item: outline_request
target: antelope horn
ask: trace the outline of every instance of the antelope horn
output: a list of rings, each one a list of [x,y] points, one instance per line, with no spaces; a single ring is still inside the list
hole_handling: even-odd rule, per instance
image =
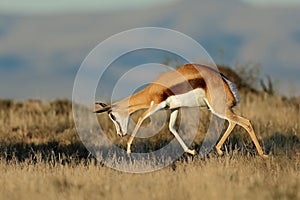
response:
[[[111,106],[106,104],[102,102],[97,102],[99,101],[95,102],[95,105],[93,111],[95,113],[99,113],[106,112],[111,110]]]

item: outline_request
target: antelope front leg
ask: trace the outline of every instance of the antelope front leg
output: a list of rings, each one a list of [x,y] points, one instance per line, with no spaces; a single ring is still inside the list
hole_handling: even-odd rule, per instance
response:
[[[175,128],[175,124],[178,114],[178,109],[176,109],[171,112],[169,124],[169,129],[171,132],[175,137],[180,144],[181,146],[184,150],[184,152],[188,153],[192,155],[195,155],[196,154],[196,150],[192,150],[188,148],[182,139],[177,132]]]
[[[130,154],[131,152],[131,145],[134,138],[137,132],[137,131],[139,128],[143,120],[140,120],[140,118],[132,133],[127,143],[127,154]]]
[[[131,145],[134,138],[137,132],[143,121],[158,109],[159,109],[159,107],[155,108],[153,100],[150,105],[150,108],[141,115],[138,120],[137,124],[134,129],[127,143],[127,154],[130,154],[131,152]],[[153,109],[154,108],[156,109]]]

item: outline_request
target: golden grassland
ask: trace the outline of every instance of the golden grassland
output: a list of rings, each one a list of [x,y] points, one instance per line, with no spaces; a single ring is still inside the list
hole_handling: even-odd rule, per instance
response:
[[[133,174],[116,171],[105,166],[101,161],[97,161],[85,148],[78,136],[74,125],[70,100],[58,100],[50,102],[31,101],[21,102],[9,100],[0,100],[0,199],[129,199],[230,199],[300,199],[300,123],[300,98],[289,99],[278,96],[271,96],[248,93],[241,93],[242,101],[235,111],[251,120],[260,142],[271,158],[263,159],[259,157],[249,137],[242,128],[237,127],[224,145],[225,155],[220,157],[213,151],[204,159],[184,155],[171,165],[158,171],[142,174]],[[153,150],[160,147],[162,143],[167,142],[173,138],[165,126],[158,135],[147,139],[136,139],[133,144],[133,151]],[[128,137],[121,138],[117,137],[113,126],[106,116],[102,115],[98,120],[112,142],[124,148]],[[203,140],[209,117],[209,111],[202,111],[201,121],[197,135],[192,146],[197,148]]]
[[[92,162],[88,164],[81,162],[67,165],[46,163],[40,162],[34,166],[30,160],[20,163],[2,161],[0,165],[0,182],[1,186],[0,191],[0,195],[1,199],[200,199],[204,198],[209,199],[299,199],[300,192],[299,163],[299,158],[275,157],[265,160],[258,157],[252,157],[237,155],[221,157],[213,157],[203,160],[189,160],[184,162],[178,161],[171,167],[167,167],[159,171],[143,174],[131,174],[115,171],[99,164]]]

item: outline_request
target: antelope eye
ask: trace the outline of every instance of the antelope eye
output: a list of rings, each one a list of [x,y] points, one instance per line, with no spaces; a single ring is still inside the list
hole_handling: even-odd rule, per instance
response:
[[[110,112],[110,117],[113,118],[111,119],[115,121],[116,119],[116,117],[111,113]]]

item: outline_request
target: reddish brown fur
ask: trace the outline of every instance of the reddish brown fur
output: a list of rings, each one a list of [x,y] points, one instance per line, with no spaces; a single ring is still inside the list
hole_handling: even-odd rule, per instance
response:
[[[130,114],[137,110],[149,107],[151,102],[154,101],[154,104],[158,104],[163,101],[167,99],[169,96],[181,94],[185,93],[197,88],[201,88],[205,90],[208,101],[213,105],[215,104],[212,99],[206,83],[208,78],[212,79],[221,79],[219,72],[207,66],[196,64],[187,64],[173,71],[167,72],[161,75],[151,84],[141,91],[122,101],[117,103],[121,107],[128,107]],[[221,89],[225,88],[226,102],[227,106],[231,107],[235,105],[236,101],[227,83],[223,79],[223,84]],[[202,73],[210,75],[205,80],[201,75]],[[214,86],[215,89],[218,86]]]

